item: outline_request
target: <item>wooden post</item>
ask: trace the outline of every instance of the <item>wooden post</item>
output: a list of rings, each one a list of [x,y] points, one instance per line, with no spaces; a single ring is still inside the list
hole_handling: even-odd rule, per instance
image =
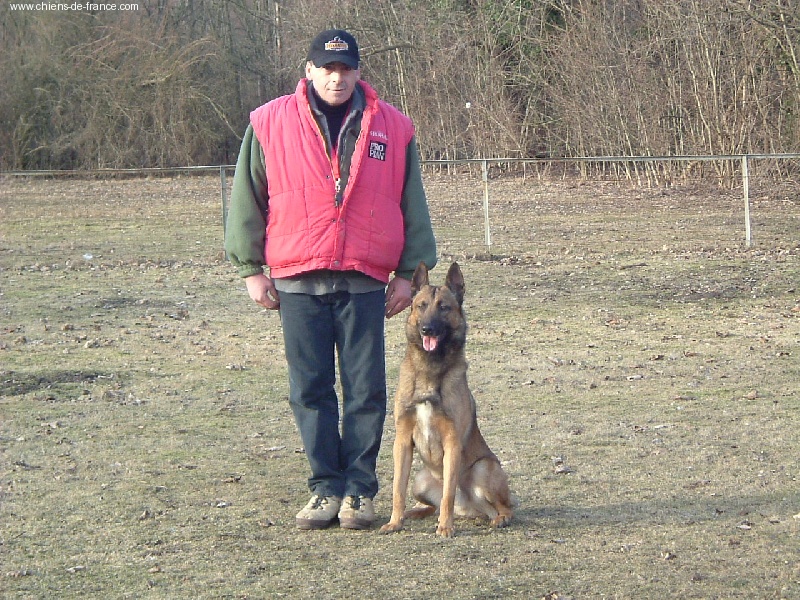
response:
[[[749,196],[749,173],[748,156],[743,154],[742,159],[742,171],[743,189],[744,203],[745,225],[745,230],[746,246],[750,247],[752,243],[750,211]]]
[[[222,213],[223,233],[223,242],[227,223],[227,180],[226,167],[221,164],[220,169],[221,202]]]
[[[489,216],[489,200],[488,177],[488,161],[484,159],[482,162],[482,176],[484,192],[483,204],[485,228],[485,243],[487,248],[491,247],[491,236]]]

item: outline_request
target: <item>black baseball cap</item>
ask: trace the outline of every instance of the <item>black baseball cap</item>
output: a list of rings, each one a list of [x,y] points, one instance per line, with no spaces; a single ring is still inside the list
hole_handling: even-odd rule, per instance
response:
[[[359,50],[355,38],[345,30],[337,29],[329,29],[318,34],[311,43],[308,58],[317,68],[335,62],[340,62],[349,66],[354,69],[359,69]]]

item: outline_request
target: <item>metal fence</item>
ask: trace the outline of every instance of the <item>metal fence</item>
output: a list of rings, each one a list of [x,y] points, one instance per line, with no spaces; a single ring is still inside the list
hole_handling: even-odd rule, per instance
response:
[[[770,176],[780,178],[800,172],[800,153],[778,154],[713,155],[701,156],[617,156],[546,158],[485,158],[454,160],[422,160],[423,170],[463,170],[469,172],[479,171],[483,187],[483,213],[485,246],[492,247],[492,233],[489,215],[491,202],[490,191],[493,171],[518,171],[526,175],[529,169],[535,169],[540,176],[544,173],[549,177],[615,178],[639,185],[653,186],[670,185],[692,176],[691,171],[703,165],[712,165],[711,173],[700,172],[693,175],[704,180],[715,178],[718,184],[732,188],[741,187],[743,235],[746,246],[752,246],[752,230],[750,196],[751,172],[758,163],[769,163]],[[12,171],[0,172],[0,176],[49,177],[110,177],[172,174],[177,173],[195,174],[218,172],[220,179],[220,195],[223,226],[226,220],[228,201],[228,174],[234,171],[235,165],[126,169],[100,169],[89,171],[50,170],[46,171]]]
[[[483,185],[483,206],[485,246],[491,247],[492,241],[489,213],[490,203],[490,171],[492,166],[504,166],[524,170],[529,166],[540,168],[544,167],[550,178],[560,172],[564,177],[573,176],[592,178],[590,171],[641,185],[656,186],[672,184],[677,180],[684,180],[688,175],[688,166],[693,165],[712,164],[717,166],[711,174],[706,173],[701,175],[704,179],[715,178],[718,184],[734,188],[740,186],[742,191],[742,218],[745,244],[750,247],[753,241],[750,208],[751,166],[761,161],[769,161],[774,164],[784,163],[784,168],[772,169],[771,177],[782,177],[781,173],[798,172],[798,165],[789,164],[800,160],[800,153],[777,154],[722,155],[694,156],[651,156],[629,157],[618,156],[518,159],[475,159],[456,161],[436,160],[423,162],[423,167],[451,168],[458,165],[479,166]],[[561,165],[561,169],[554,169],[554,165]],[[657,168],[640,168],[653,165]]]

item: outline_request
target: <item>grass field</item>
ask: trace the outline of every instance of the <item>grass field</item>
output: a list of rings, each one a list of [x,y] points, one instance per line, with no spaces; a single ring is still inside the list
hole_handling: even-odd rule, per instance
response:
[[[305,459],[290,414],[278,316],[252,304],[223,254],[218,180],[214,177],[114,180],[0,180],[0,596],[11,598],[536,598],[580,600],[606,598],[800,599],[800,195],[790,187],[758,191],[753,196],[754,247],[744,248],[742,205],[736,194],[713,188],[632,189],[609,184],[500,179],[491,182],[493,247],[483,247],[482,190],[477,178],[426,180],[441,259],[431,278],[439,283],[450,260],[459,260],[467,282],[470,376],[483,435],[504,463],[519,503],[512,528],[493,532],[483,523],[459,522],[455,539],[438,539],[433,519],[413,522],[396,535],[339,530],[299,532],[293,516],[307,500]],[[382,489],[375,502],[380,524],[389,520],[392,424],[389,416],[379,465]],[[403,351],[401,317],[386,322],[390,395]]]

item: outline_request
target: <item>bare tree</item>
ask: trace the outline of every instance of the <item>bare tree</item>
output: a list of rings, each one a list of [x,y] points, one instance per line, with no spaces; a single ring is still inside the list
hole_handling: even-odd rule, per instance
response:
[[[145,3],[138,12],[16,12],[0,5],[0,165],[4,168],[143,166],[232,162],[251,109],[276,96],[291,92],[303,71],[309,40],[324,27],[343,27],[354,32],[362,45],[363,75],[385,98],[413,117],[424,158],[467,158],[492,156],[728,154],[795,151],[800,138],[800,4],[787,0],[678,0],[402,0],[183,0]],[[663,174],[629,167],[628,177],[659,177]]]

